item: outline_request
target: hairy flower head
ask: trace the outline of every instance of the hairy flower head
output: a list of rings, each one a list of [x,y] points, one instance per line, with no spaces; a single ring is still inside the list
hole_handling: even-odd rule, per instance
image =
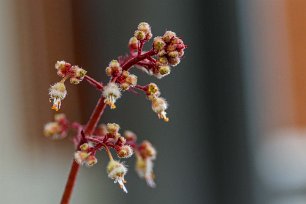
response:
[[[121,97],[121,93],[119,88],[117,84],[112,82],[109,82],[103,89],[103,90],[102,94],[105,99],[104,102],[112,108],[110,109],[114,109],[116,108],[115,104],[116,100],[120,98]]]
[[[50,101],[54,102],[53,103],[52,109],[57,111],[59,110],[61,105],[61,101],[66,97],[67,93],[66,87],[65,86],[63,82],[59,82],[57,83],[56,83],[49,88],[49,91]]]

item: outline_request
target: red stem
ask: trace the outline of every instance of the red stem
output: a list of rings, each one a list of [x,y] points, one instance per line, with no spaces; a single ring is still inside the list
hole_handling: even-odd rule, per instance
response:
[[[106,104],[104,102],[104,98],[102,97],[101,96],[88,122],[86,126],[84,131],[86,135],[91,135],[96,127],[103,113],[106,106]],[[73,160],[72,164],[68,179],[66,185],[64,192],[62,197],[61,204],[69,204],[71,196],[76,180],[77,175],[79,170],[79,164],[74,161]],[[81,140],[79,145],[77,146],[80,146],[83,141]]]
[[[154,50],[153,49],[147,52],[142,54],[130,59],[131,60],[126,61],[122,66],[123,71],[124,70],[127,70],[135,64],[141,61],[142,60],[143,60],[156,54]]]
[[[89,83],[94,86],[99,90],[102,90],[103,88],[103,84],[99,82],[87,75],[85,75],[84,79]]]

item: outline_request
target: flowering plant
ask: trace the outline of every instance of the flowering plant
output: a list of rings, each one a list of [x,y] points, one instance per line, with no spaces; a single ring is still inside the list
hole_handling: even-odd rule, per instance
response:
[[[72,66],[71,64],[64,61],[58,61],[55,65],[58,74],[62,79],[49,88],[50,101],[52,102],[52,109],[58,111],[61,107],[62,102],[67,94],[65,83],[68,78],[71,84],[78,84],[84,80],[94,87],[100,92],[101,96],[86,126],[76,122],[70,122],[63,113],[55,114],[54,121],[46,124],[44,128],[44,133],[46,137],[53,139],[62,139],[66,137],[69,129],[75,129],[76,133],[73,139],[76,150],[74,154],[74,158],[61,203],[64,204],[69,203],[76,177],[80,166],[84,165],[90,167],[97,163],[96,153],[101,150],[105,150],[109,158],[109,162],[107,168],[108,177],[112,179],[127,193],[125,185],[126,182],[124,178],[127,172],[127,167],[119,161],[113,159],[110,149],[114,149],[119,158],[129,158],[134,154],[136,157],[136,170],[140,177],[144,178],[150,187],[155,187],[153,168],[153,161],[156,157],[156,151],[149,141],[144,141],[138,145],[136,135],[130,131],[125,131],[122,136],[119,132],[120,126],[115,123],[102,124],[97,125],[107,105],[112,109],[116,108],[115,104],[125,91],[134,92],[140,91],[144,93],[152,105],[152,109],[159,117],[168,123],[169,119],[166,115],[166,110],[168,107],[166,100],[160,96],[160,92],[158,86],[154,83],[150,83],[146,85],[141,85],[137,84],[137,76],[130,73],[131,68],[134,67],[142,70],[148,74],[161,78],[169,74],[171,70],[170,66],[174,67],[179,64],[182,57],[183,57],[186,46],[180,38],[172,31],[166,31],[163,36],[155,37],[153,41],[152,48],[148,51],[143,50],[144,44],[148,42],[152,37],[151,26],[147,23],[143,22],[139,24],[133,36],[129,41],[129,55],[111,61],[105,71],[110,78],[109,82],[105,85],[101,82],[97,81],[88,75],[86,70],[76,65]]]

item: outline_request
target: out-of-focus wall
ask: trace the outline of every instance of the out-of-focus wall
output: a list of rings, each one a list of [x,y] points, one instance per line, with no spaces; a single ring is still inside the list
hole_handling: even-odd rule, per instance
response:
[[[51,105],[48,100],[48,89],[50,84],[59,80],[54,69],[54,62],[63,59],[74,62],[74,54],[71,6],[70,1],[2,0],[0,4],[0,60],[1,64],[0,85],[0,127],[1,131],[0,138],[0,189],[1,203],[48,203],[52,204],[59,203],[62,191],[63,191],[68,173],[73,152],[73,147],[69,139],[62,141],[50,141],[42,136],[43,124],[52,119],[54,112],[50,109]],[[63,109],[71,119],[79,119],[79,106],[76,87],[68,85],[68,95],[63,104]],[[86,179],[79,179],[84,184],[77,188],[74,196],[79,199],[72,203],[86,203],[88,189],[86,184],[94,178],[87,174]],[[94,204],[99,202],[92,199]],[[90,187],[95,188],[94,184]]]
[[[257,172],[254,176],[257,203],[278,204],[294,204],[305,203],[306,199],[305,193],[306,183],[306,143],[305,114],[306,108],[305,89],[305,38],[305,1],[276,0],[265,1],[261,0],[251,1],[239,0],[239,18],[242,41],[243,60],[248,110],[248,121],[250,142],[257,162],[254,168]]]

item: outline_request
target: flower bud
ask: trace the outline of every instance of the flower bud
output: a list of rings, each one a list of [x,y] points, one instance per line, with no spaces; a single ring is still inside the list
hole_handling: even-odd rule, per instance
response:
[[[146,94],[149,95],[159,96],[160,93],[159,90],[158,86],[154,83],[151,83],[147,85]]]
[[[107,76],[117,77],[118,76],[122,73],[122,69],[118,61],[116,60],[112,60],[109,65],[110,66],[106,68],[106,72]]]
[[[162,65],[167,65],[168,64],[168,60],[167,57],[159,57],[158,59],[158,63]]]
[[[157,55],[160,57],[166,56],[167,54],[168,53],[164,50],[161,50],[160,53],[159,51]]]
[[[106,129],[107,127],[107,131],[110,133],[115,135],[116,134],[117,134],[120,128],[120,126],[118,124],[114,123],[108,123]]]
[[[179,55],[180,54],[176,51],[171,51],[173,52],[169,52],[168,55],[169,57],[174,58],[178,57]]]
[[[138,26],[137,29],[144,32],[146,34],[151,32],[151,28],[149,24],[145,22],[141,22]]]
[[[173,66],[177,66],[180,62],[180,58],[178,57],[174,57],[176,58],[169,58],[169,64]]]
[[[166,31],[164,35],[163,36],[163,40],[167,43],[169,43],[173,37],[176,37],[176,34],[174,32],[170,31]]]
[[[89,148],[89,144],[87,143],[82,143],[84,144],[80,145],[80,149],[83,151],[87,151]]]
[[[166,65],[164,66],[160,66],[159,69],[159,74],[162,74],[160,75],[165,76],[169,74],[170,72],[170,67]]]
[[[91,167],[97,163],[98,162],[96,157],[93,155],[89,155],[91,156],[87,156],[89,157],[87,158],[85,163],[87,167]]]
[[[130,49],[135,50],[139,49],[138,48],[138,41],[136,37],[131,37],[129,41],[129,45],[128,43]]]
[[[126,139],[124,137],[120,136],[117,141],[116,144],[120,146],[124,145],[126,143]]]
[[[144,158],[155,158],[156,156],[156,151],[155,149],[150,142],[145,140],[146,141],[143,141],[141,145],[139,147],[139,151],[140,155]]]
[[[75,161],[80,165],[83,165],[86,161],[89,156],[90,155],[86,152],[82,151],[77,151],[76,153],[75,151],[74,157]]]
[[[124,136],[126,140],[126,141],[135,142],[136,142],[137,138],[136,134],[133,132],[128,130],[124,132]]]
[[[117,154],[119,158],[128,158],[132,156],[133,152],[132,148],[128,145],[124,145],[118,149]]]
[[[124,83],[126,82],[122,83],[121,82],[120,87],[123,91],[124,89],[124,91],[129,89],[130,85],[129,83]]]
[[[131,86],[135,86],[137,83],[137,76],[133,74],[130,74],[130,75],[126,77],[125,81],[131,85]]]
[[[134,35],[137,39],[138,40],[144,40],[146,36],[146,35],[143,31],[137,30],[136,30],[134,34]]]
[[[72,84],[76,84],[75,85],[80,83],[80,80],[74,77],[71,77],[70,79],[70,83]]]
[[[78,78],[79,80],[83,80],[83,79],[85,76],[87,72],[87,71],[77,66],[75,66],[71,67],[75,69],[75,73],[74,77]]]
[[[66,75],[69,71],[71,67],[71,64],[68,63],[64,61],[57,61],[55,65],[55,69],[57,69],[57,74],[61,77],[65,77]]]
[[[163,37],[155,37],[153,43],[153,47],[156,52],[158,52],[164,49],[165,45],[166,45],[162,38]]]
[[[44,135],[49,138],[54,139],[60,139],[64,137],[61,137],[61,133],[62,129],[58,122],[50,122],[46,124],[45,123],[44,130]]]

